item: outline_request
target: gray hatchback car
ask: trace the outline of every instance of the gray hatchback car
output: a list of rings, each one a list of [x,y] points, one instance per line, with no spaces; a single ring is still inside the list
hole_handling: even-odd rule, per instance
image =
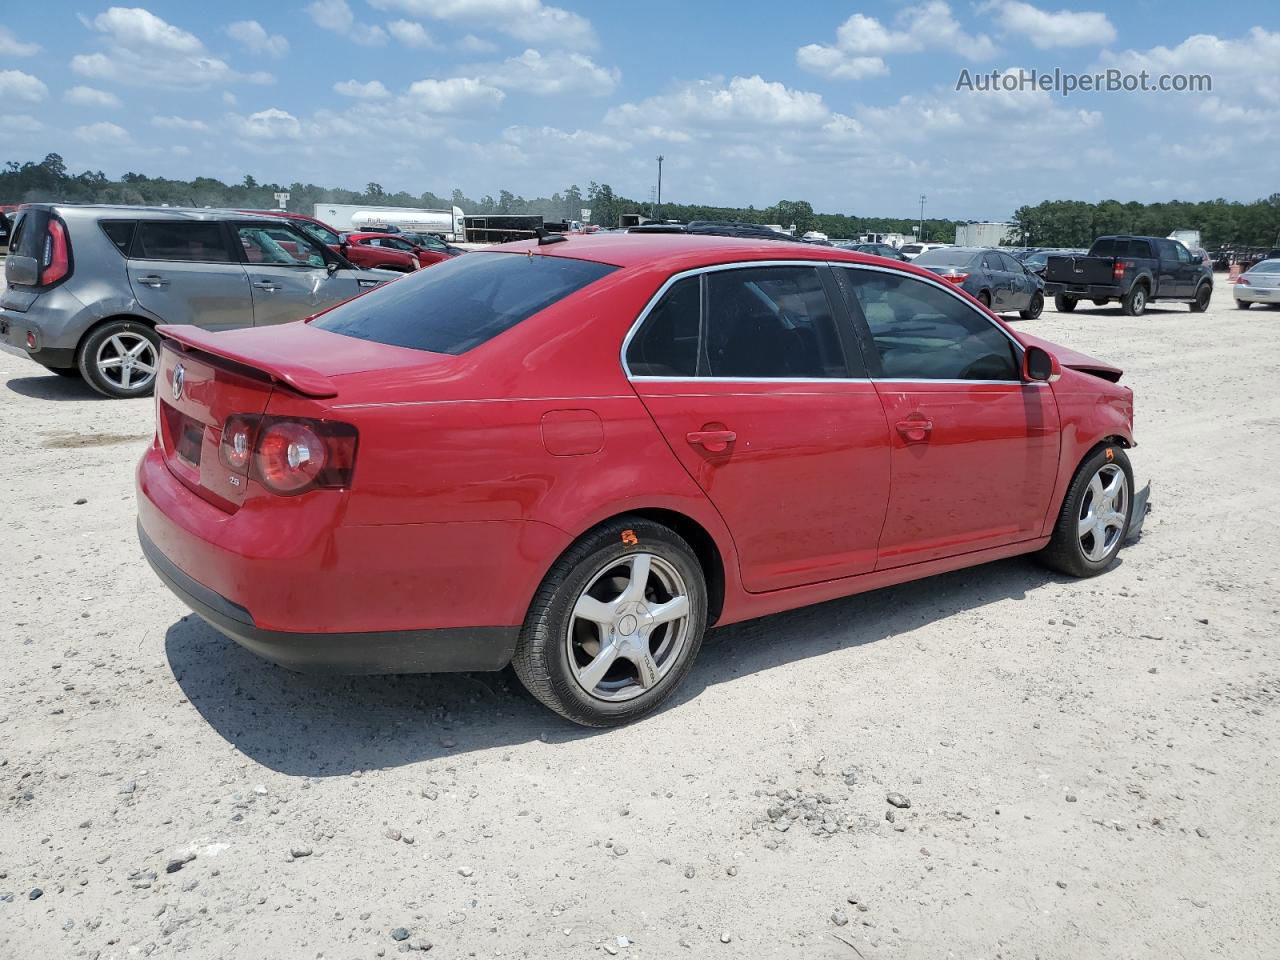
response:
[[[401,275],[390,271],[358,269],[339,254],[303,233],[287,220],[219,210],[28,204],[16,214],[5,269],[5,288],[0,294],[0,344],[66,376],[81,376],[98,391],[112,397],[139,397],[152,391],[158,363],[157,323],[191,324],[211,330],[267,325],[300,319]]]

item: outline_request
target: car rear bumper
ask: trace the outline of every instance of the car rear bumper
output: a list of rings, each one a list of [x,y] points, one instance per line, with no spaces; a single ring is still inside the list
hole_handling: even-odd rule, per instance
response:
[[[300,672],[366,674],[501,670],[511,659],[519,631],[518,627],[479,627],[344,633],[292,632],[260,628],[249,611],[189,576],[160,551],[139,524],[138,533],[142,550],[151,567],[169,589],[203,619],[242,646],[261,657],[286,668]]]
[[[1274,303],[1280,303],[1280,288],[1269,288],[1240,285],[1233,285],[1233,294],[1236,299],[1243,302]]]
[[[155,444],[143,457],[137,472],[138,531],[145,555],[159,576],[189,607],[247,649],[291,669],[322,672],[398,673],[502,669],[509,661],[531,597],[547,567],[565,545],[565,535],[545,525],[524,521],[343,526],[346,494],[318,494],[242,506],[231,514],[197,496],[169,470]]]
[[[1044,284],[1044,291],[1046,296],[1055,296],[1060,294],[1066,296],[1093,299],[1117,299],[1122,295],[1120,289],[1114,285],[1098,284],[1074,284],[1050,281]]]

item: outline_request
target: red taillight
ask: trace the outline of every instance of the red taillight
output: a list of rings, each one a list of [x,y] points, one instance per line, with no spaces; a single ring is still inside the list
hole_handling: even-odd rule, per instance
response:
[[[349,487],[352,481],[358,434],[353,426],[343,423],[302,418],[289,418],[253,415],[233,415],[224,423],[219,450],[220,459],[225,466],[241,474],[249,473],[271,492],[281,495],[296,495],[316,488],[337,489]]]
[[[965,273],[951,272],[953,273],[942,274],[943,278],[953,283],[960,284],[964,282],[968,278],[969,274]]]
[[[1118,282],[1122,280],[1127,266],[1125,262],[1116,259],[1113,269],[1113,279]]]
[[[1237,285],[1250,285],[1248,280],[1243,276],[1239,276],[1241,277],[1236,278],[1235,283]]]
[[[69,254],[65,227],[59,220],[51,218],[48,223],[43,255],[40,286],[48,286],[64,278],[69,271]]]

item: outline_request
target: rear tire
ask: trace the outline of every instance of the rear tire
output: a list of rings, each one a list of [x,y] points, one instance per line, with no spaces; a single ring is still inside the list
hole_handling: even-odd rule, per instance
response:
[[[1019,312],[1019,316],[1023,319],[1036,319],[1041,315],[1044,305],[1044,295],[1038,292],[1033,295],[1028,308]]]
[[[1125,451],[1113,442],[1096,447],[1079,467],[1068,489],[1049,544],[1037,555],[1039,560],[1052,569],[1074,577],[1089,577],[1102,573],[1112,565],[1122,546],[1132,520],[1134,493],[1132,470]]]
[[[1077,301],[1073,298],[1068,297],[1062,294],[1055,294],[1055,307],[1058,312],[1072,312],[1076,309]]]
[[[565,552],[548,573],[530,605],[511,665],[532,696],[565,718],[584,726],[605,727],[633,722],[658,708],[681,683],[699,651],[706,625],[708,605],[705,575],[694,552],[685,540],[664,525],[636,516],[623,516],[591,531]]]
[[[1190,305],[1191,312],[1202,313],[1207,310],[1212,296],[1212,289],[1207,283],[1201,285],[1197,290],[1195,298]]]
[[[1121,299],[1123,313],[1132,317],[1142,316],[1145,311],[1147,303],[1147,289],[1143,284],[1137,283]]]
[[[988,309],[991,309],[991,299],[990,294],[986,291],[980,291],[977,298],[982,305]]]
[[[152,393],[159,365],[160,339],[151,326],[138,320],[116,320],[104,324],[93,330],[81,340],[76,357],[78,370],[88,384],[100,393],[113,398],[138,398]]]
[[[1247,310],[1251,307],[1251,302],[1244,301],[1236,299],[1236,304],[1237,308],[1241,310]]]

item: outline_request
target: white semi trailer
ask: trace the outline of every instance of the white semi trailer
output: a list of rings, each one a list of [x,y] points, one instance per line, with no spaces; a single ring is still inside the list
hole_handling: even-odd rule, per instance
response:
[[[448,210],[401,207],[387,207],[356,204],[315,203],[313,217],[329,224],[341,232],[368,230],[384,227],[393,227],[402,232],[412,232],[435,235],[451,242],[461,242],[465,237],[464,214],[457,205]]]

